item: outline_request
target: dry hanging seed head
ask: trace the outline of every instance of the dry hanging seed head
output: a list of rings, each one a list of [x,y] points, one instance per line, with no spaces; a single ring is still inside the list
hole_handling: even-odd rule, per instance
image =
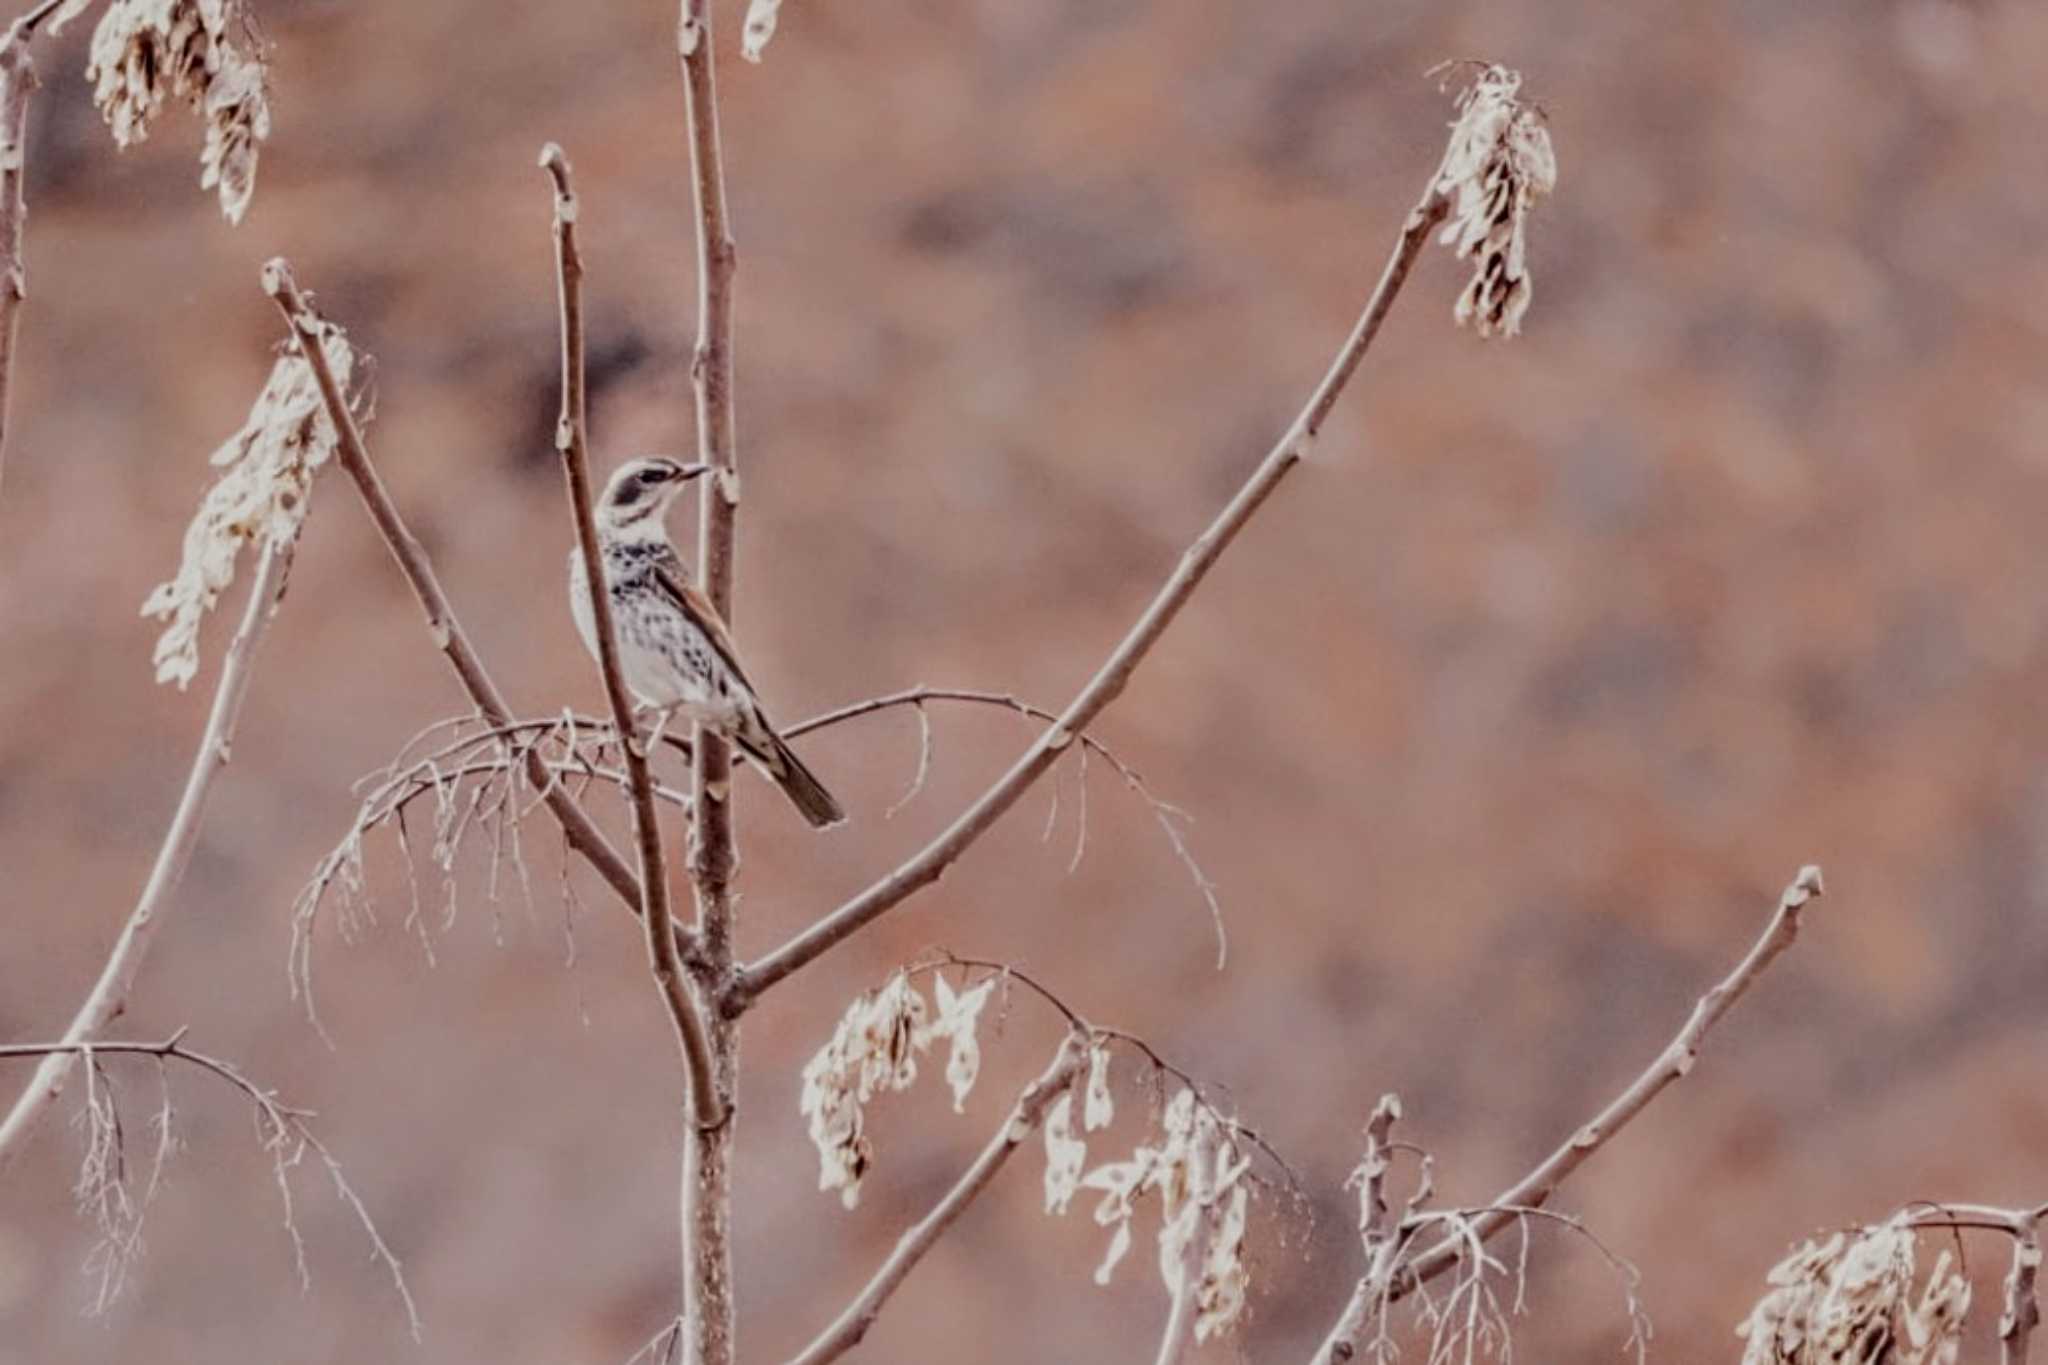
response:
[[[159,585],[144,603],[141,614],[169,620],[155,648],[156,681],[187,686],[198,670],[198,628],[233,579],[241,547],[260,539],[275,547],[292,543],[306,516],[313,475],[333,454],[339,442],[312,372],[294,342],[287,342],[242,427],[212,454],[211,463],[222,470],[187,528],[177,576]],[[367,360],[351,345],[341,327],[316,318],[310,320],[335,378],[358,421],[367,421],[370,407]]]
[[[1046,1207],[1049,1213],[1063,1212],[1079,1188],[1101,1192],[1093,1217],[1113,1234],[1093,1278],[1105,1286],[1132,1246],[1138,1202],[1151,1193],[1160,1197],[1159,1267],[1163,1283],[1176,1295],[1182,1290],[1190,1253],[1194,1254],[1195,1337],[1200,1342],[1231,1329],[1242,1313],[1249,1278],[1243,1246],[1248,1207],[1247,1160],[1238,1147],[1238,1131],[1184,1087],[1165,1108],[1156,1145],[1140,1144],[1126,1160],[1106,1162],[1081,1175],[1087,1157],[1086,1141],[1074,1133],[1072,1095],[1063,1096],[1047,1121]],[[1105,1065],[1099,1037],[1092,1043],[1090,1090],[1102,1086],[1101,1104],[1108,1106]],[[1191,1244],[1206,1233],[1207,1239],[1199,1248]]]
[[[903,972],[898,972],[879,991],[858,996],[843,1015],[832,1037],[804,1067],[799,1105],[820,1160],[819,1190],[839,1189],[846,1208],[857,1205],[861,1181],[872,1159],[872,1144],[864,1130],[864,1105],[882,1090],[902,1090],[914,1082],[917,1072],[915,1053],[927,1047],[925,1001]]]
[[[1482,337],[1517,335],[1532,292],[1526,257],[1526,223],[1533,203],[1556,187],[1556,161],[1540,111],[1520,102],[1521,75],[1500,65],[1488,65],[1456,99],[1458,113],[1435,189],[1452,200],[1450,218],[1439,240],[1474,262],[1474,274],[1453,313],[1459,325],[1473,325]]]
[[[804,1068],[799,1106],[820,1161],[819,1189],[838,1189],[847,1208],[857,1205],[861,1180],[872,1162],[873,1146],[864,1129],[865,1105],[880,1092],[906,1090],[918,1077],[918,1058],[941,1038],[950,1042],[946,1073],[956,1113],[960,1111],[979,1073],[978,1019],[993,990],[996,978],[956,991],[942,973],[934,973],[935,1012],[912,983],[907,972],[899,971],[878,991],[858,997],[846,1010],[832,1037]]]
[[[95,100],[117,145],[125,148],[146,138],[154,119],[169,99],[181,99],[203,115],[208,128],[202,155],[201,187],[217,189],[222,212],[232,223],[241,221],[253,189],[259,146],[269,135],[268,78],[261,42],[242,0],[112,0],[93,35],[86,74],[95,84]],[[55,18],[67,21],[87,6],[69,4]]]
[[[1901,1217],[1878,1226],[1802,1244],[1768,1273],[1769,1289],[1736,1331],[1747,1340],[1742,1365],[1834,1365],[1838,1362],[1869,1362],[1873,1365],[1954,1365],[1971,1294],[1968,1283],[1942,1252],[1920,1294],[1914,1295],[1916,1241],[1912,1227]]]

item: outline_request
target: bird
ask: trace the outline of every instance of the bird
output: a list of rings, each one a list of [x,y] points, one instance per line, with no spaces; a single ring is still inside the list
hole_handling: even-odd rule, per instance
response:
[[[668,717],[681,714],[725,738],[775,782],[812,826],[823,829],[846,819],[844,808],[790,747],[768,717],[739,659],[730,630],[692,578],[669,539],[664,516],[690,480],[707,471],[708,466],[652,456],[629,459],[614,471],[593,508],[602,572],[610,603],[623,681],[641,702]],[[573,546],[568,558],[570,609],[587,651],[600,658],[584,557]]]

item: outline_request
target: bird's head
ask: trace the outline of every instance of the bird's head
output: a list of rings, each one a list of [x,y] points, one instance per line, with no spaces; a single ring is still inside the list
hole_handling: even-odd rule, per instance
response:
[[[598,500],[595,512],[600,528],[615,534],[663,537],[663,519],[668,508],[689,481],[708,470],[703,464],[685,464],[672,458],[656,456],[629,459],[613,473]]]

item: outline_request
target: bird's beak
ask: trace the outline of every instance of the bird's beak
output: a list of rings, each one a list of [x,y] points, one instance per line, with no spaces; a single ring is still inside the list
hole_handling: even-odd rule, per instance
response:
[[[712,471],[713,466],[704,462],[692,462],[692,463],[680,465],[676,477],[677,483],[685,483]]]

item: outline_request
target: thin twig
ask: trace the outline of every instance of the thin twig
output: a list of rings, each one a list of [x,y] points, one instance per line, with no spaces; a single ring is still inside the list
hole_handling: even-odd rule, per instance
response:
[[[243,615],[223,658],[220,680],[184,788],[147,881],[110,952],[101,974],[63,1035],[64,1050],[48,1054],[0,1127],[0,1170],[11,1162],[40,1118],[59,1097],[76,1060],[77,1045],[89,1042],[125,1009],[136,978],[196,844],[207,799],[216,776],[229,760],[231,745],[249,683],[252,660],[274,614],[291,556],[291,547],[266,543],[250,584]]]
[[[478,709],[495,725],[511,721],[511,711],[477,655],[440,584],[423,546],[410,530],[371,461],[356,422],[332,374],[314,330],[318,320],[297,285],[287,262],[277,257],[263,267],[263,288],[282,312],[293,337],[315,376],[330,420],[338,435],[337,457],[355,485],[377,530],[385,541],[424,612],[429,632]],[[534,788],[548,790],[547,804],[570,843],[597,871],[627,906],[639,914],[642,897],[632,870],[567,791],[550,783],[536,766],[529,771]],[[688,938],[684,937],[678,947],[688,955]]]
[[[735,1004],[740,1007],[935,881],[1052,766],[1081,732],[1121,694],[1141,662],[1185,606],[1210,569],[1289,472],[1303,458],[1380,329],[1413,264],[1449,207],[1433,176],[1431,186],[1410,214],[1363,312],[1300,413],[1210,526],[1189,548],[1141,617],[1065,710],[1028,750],[942,833],[904,863],[780,947],[740,971],[734,989]]]
[[[183,1028],[161,1042],[123,1041],[70,1041],[0,1045],[0,1060],[32,1057],[86,1059],[89,1077],[96,1075],[97,1059],[104,1055],[131,1054],[186,1062],[214,1075],[245,1095],[255,1107],[262,1143],[271,1156],[302,1286],[308,1284],[303,1245],[292,1204],[288,1173],[309,1149],[320,1159],[336,1186],[337,1196],[348,1205],[371,1243],[372,1256],[384,1266],[404,1307],[414,1341],[422,1339],[423,1325],[400,1262],[387,1243],[333,1155],[306,1125],[312,1113],[279,1102],[276,1092],[258,1085],[231,1063],[185,1046]],[[168,1127],[169,1101],[167,1090],[160,1119],[166,1126],[160,1134],[150,1189],[154,1193],[169,1144]]]
[[[1226,942],[1219,891],[1193,854],[1181,826],[1193,820],[1183,809],[1156,796],[1139,772],[1094,735],[1084,729],[1076,739],[1081,753],[1078,830],[1069,871],[1076,869],[1085,850],[1087,830],[1086,765],[1090,753],[1107,763],[1128,788],[1145,802],[1207,908],[1217,936],[1220,961]],[[968,703],[1005,709],[1030,720],[1054,724],[1059,716],[1002,691],[920,686],[845,705],[789,728],[784,733],[789,738],[892,708],[911,706],[917,709],[920,722],[920,764],[910,788],[886,814],[893,815],[923,788],[931,766],[932,744],[926,709],[929,702]],[[1059,810],[1059,785],[1055,779],[1044,840],[1049,840]]]
[[[1036,1131],[1055,1100],[1073,1085],[1087,1056],[1084,1036],[1070,1031],[1048,1069],[1023,1089],[1007,1117],[978,1156],[924,1217],[901,1236],[890,1255],[840,1316],[800,1353],[790,1359],[789,1365],[822,1365],[846,1353],[862,1340],[891,1296],[976,1197],[991,1184],[1011,1155]]]
[[[558,274],[563,392],[555,442],[563,463],[597,639],[600,669],[616,732],[625,738],[620,747],[628,779],[639,857],[642,919],[652,972],[675,1030],[688,1070],[692,1119],[699,1127],[723,1122],[723,1103],[715,1088],[706,1031],[671,932],[666,864],[646,747],[636,733],[632,705],[621,670],[618,645],[592,510],[588,466],[584,339],[581,287],[583,269],[576,238],[578,202],[571,184],[569,164],[559,145],[548,143],[538,162],[550,177],[554,194],[553,228]]]
[[[1312,1358],[1316,1365],[1353,1359],[1359,1331],[1370,1317],[1463,1260],[1471,1245],[1482,1244],[1522,1214],[1517,1211],[1541,1208],[1564,1180],[1605,1145],[1673,1082],[1688,1074],[1709,1031],[1764,972],[1796,940],[1805,908],[1824,891],[1820,868],[1804,866],[1782,894],[1762,934],[1730,974],[1699,998],[1689,1019],[1654,1062],[1597,1115],[1519,1181],[1496,1197],[1462,1234],[1445,1238],[1404,1260],[1390,1280],[1375,1286],[1370,1274],[1360,1280],[1332,1330]]]
[[[692,372],[699,459],[713,471],[700,496],[699,579],[715,612],[732,623],[735,525],[739,492],[734,413],[733,284],[736,256],[727,210],[710,0],[678,0],[678,38],[692,176],[697,293],[697,332]],[[737,865],[732,816],[732,758],[729,744],[701,724],[695,727],[693,806],[688,866],[697,910],[696,932],[705,952],[699,980],[715,1005],[710,1022],[713,1065],[720,1094],[730,1105],[737,1089],[737,1015],[724,1009],[735,973],[732,882]],[[733,1129],[729,1123],[713,1129],[697,1125],[686,1136],[682,1190],[685,1356],[690,1365],[733,1365],[735,1333],[731,1220]]]

